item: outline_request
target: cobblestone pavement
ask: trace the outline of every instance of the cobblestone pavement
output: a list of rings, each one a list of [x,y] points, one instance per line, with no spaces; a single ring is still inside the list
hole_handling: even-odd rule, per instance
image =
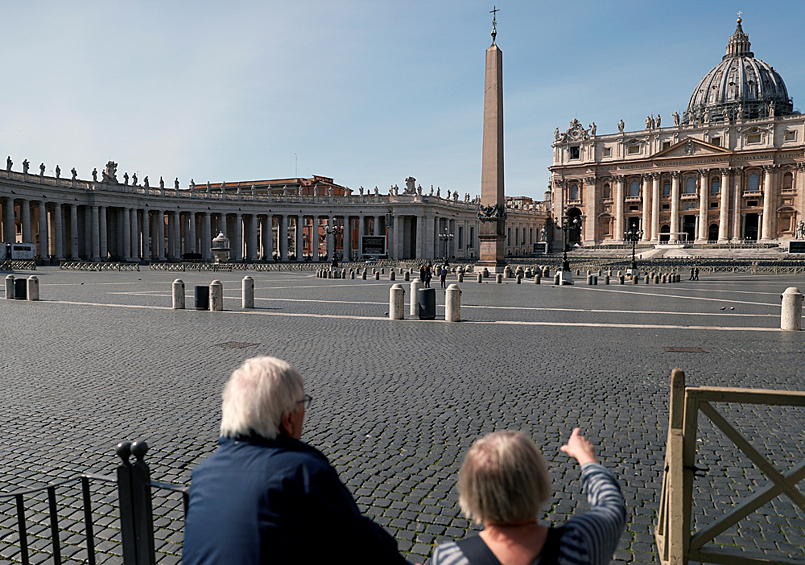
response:
[[[0,300],[0,438],[0,492],[35,486],[83,471],[110,473],[115,467],[114,444],[123,439],[145,438],[151,447],[147,458],[155,479],[188,485],[191,470],[215,449],[222,385],[232,370],[248,357],[267,353],[290,361],[302,372],[313,401],[302,438],[325,452],[356,497],[362,510],[386,527],[412,561],[424,561],[439,540],[464,537],[471,526],[459,513],[456,488],[457,471],[471,442],[481,434],[499,429],[521,429],[543,447],[555,487],[543,519],[559,523],[585,508],[577,468],[558,450],[576,425],[598,446],[602,462],[618,474],[628,503],[629,522],[614,559],[634,564],[658,562],[652,533],[660,498],[671,368],[682,367],[690,385],[805,390],[804,333],[780,332],[780,293],[791,285],[805,289],[803,276],[712,275],[676,284],[556,287],[531,281],[479,284],[469,276],[462,285],[462,323],[412,320],[387,320],[390,281],[318,279],[313,273],[253,273],[257,309],[240,309],[241,273],[181,273],[192,308],[194,286],[223,281],[226,311],[171,310],[171,284],[177,272],[70,272],[46,267],[35,272],[40,281],[41,302]],[[766,478],[720,434],[702,422],[697,466],[709,469],[695,484],[696,525],[706,524]],[[718,406],[783,473],[804,457],[802,409]],[[805,557],[805,512],[780,497],[715,540],[721,544]],[[181,546],[181,506],[176,496],[158,497],[157,543],[160,563],[178,563]],[[99,545],[108,563],[120,563],[114,490],[101,484],[93,488]],[[77,488],[60,488],[64,554],[78,562],[85,558]],[[0,559],[15,561],[19,556],[13,500],[0,500]],[[33,564],[47,559],[47,544],[35,538]],[[48,536],[34,515],[28,531],[33,538]],[[668,352],[665,347],[703,347],[700,353]],[[444,292],[436,288],[438,314],[443,316]]]

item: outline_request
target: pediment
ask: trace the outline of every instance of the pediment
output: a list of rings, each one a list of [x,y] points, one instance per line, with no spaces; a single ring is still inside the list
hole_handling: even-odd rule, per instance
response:
[[[712,155],[725,155],[733,153],[730,150],[696,139],[688,137],[669,147],[655,154],[653,157],[700,157]]]

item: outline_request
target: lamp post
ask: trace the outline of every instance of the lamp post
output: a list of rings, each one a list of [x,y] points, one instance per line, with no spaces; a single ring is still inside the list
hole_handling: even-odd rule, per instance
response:
[[[637,225],[632,225],[628,231],[624,233],[624,239],[632,243],[632,250],[631,269],[636,269],[636,265],[635,252],[636,243],[641,239],[644,233],[643,231],[638,229]]]
[[[447,264],[448,260],[449,242],[454,238],[454,234],[450,233],[446,227],[444,232],[439,233],[438,236],[441,241],[444,242],[445,248],[444,259],[444,263]]]
[[[337,264],[338,259],[336,249],[337,236],[343,233],[343,227],[337,226],[332,226],[328,225],[324,231],[327,237],[336,237],[333,241],[333,255],[331,259],[333,267],[338,267],[338,262]]]
[[[581,226],[582,222],[580,216],[575,216],[571,219],[564,215],[560,223],[559,219],[556,222],[556,227],[562,230],[563,234],[563,250],[562,271],[570,271],[569,263],[567,259],[567,232]]]

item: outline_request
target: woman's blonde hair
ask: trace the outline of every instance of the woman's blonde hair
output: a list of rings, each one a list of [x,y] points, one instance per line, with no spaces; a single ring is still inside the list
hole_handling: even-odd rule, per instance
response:
[[[465,515],[476,523],[487,522],[510,524],[535,519],[541,504],[547,500],[550,494],[550,480],[544,458],[534,442],[523,433],[515,431],[501,431],[486,435],[473,443],[461,468],[459,480],[459,504]]]

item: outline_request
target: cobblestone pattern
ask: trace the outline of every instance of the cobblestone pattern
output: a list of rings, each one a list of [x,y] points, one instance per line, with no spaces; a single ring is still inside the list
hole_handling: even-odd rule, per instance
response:
[[[182,273],[192,307],[192,285],[223,281],[226,312],[171,311],[171,272],[87,273],[39,269],[41,302],[0,300],[0,378],[0,429],[4,456],[0,461],[0,490],[7,492],[84,471],[112,473],[116,464],[113,445],[124,439],[146,439],[152,448],[147,457],[155,480],[188,484],[191,470],[215,449],[220,412],[220,390],[229,373],[247,357],[268,353],[290,361],[301,371],[314,402],[306,420],[303,439],[324,451],[365,512],[389,530],[412,561],[423,561],[439,541],[463,537],[474,527],[460,514],[455,486],[461,461],[474,438],[499,429],[522,429],[543,448],[555,486],[543,519],[557,523],[586,508],[577,467],[558,451],[575,425],[599,446],[601,460],[619,476],[629,507],[629,522],[614,559],[635,564],[657,562],[652,533],[659,501],[665,445],[670,370],[677,365],[686,371],[689,385],[702,385],[805,390],[805,367],[800,360],[805,333],[695,329],[657,325],[779,328],[779,294],[788,286],[805,286],[800,277],[725,275],[681,284],[558,288],[548,285],[463,282],[462,323],[387,320],[389,281],[318,279],[311,273],[254,273],[256,310],[240,310],[240,275]],[[697,465],[708,470],[695,484],[695,523],[700,526],[766,480],[702,415]],[[803,415],[800,409],[718,406],[783,473],[802,457]],[[717,539],[718,543],[805,556],[805,515],[786,498],[779,498]],[[120,563],[114,494],[100,488],[93,494],[98,514],[96,540],[108,563]],[[172,494],[165,502],[157,542],[160,563],[178,563],[181,545],[181,501]],[[79,563],[84,557],[77,495],[63,494],[61,520],[66,554]],[[13,504],[0,503],[0,560],[17,560]],[[703,347],[710,353],[671,353],[663,346]],[[47,548],[37,540],[34,564],[47,559]],[[572,322],[591,325],[525,325],[513,322]],[[236,341],[244,347],[222,347]]]

